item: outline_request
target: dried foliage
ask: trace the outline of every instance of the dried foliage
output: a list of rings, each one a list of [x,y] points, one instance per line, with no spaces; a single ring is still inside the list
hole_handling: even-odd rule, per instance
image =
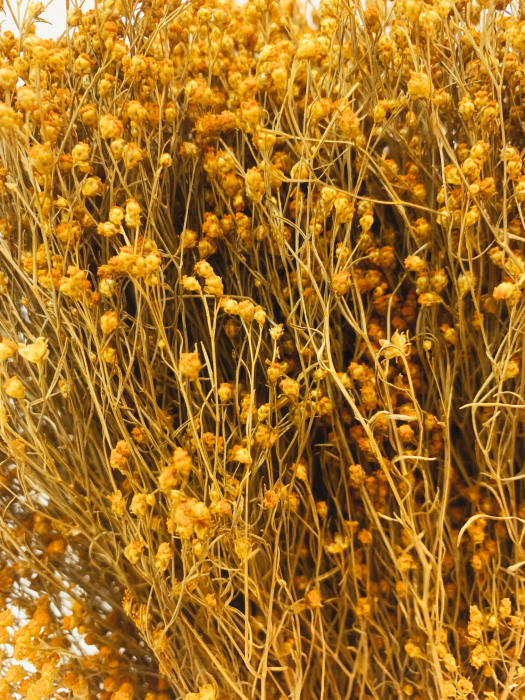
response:
[[[0,332],[1,390],[0,643],[4,652],[0,699],[56,697],[105,700],[350,699],[523,698],[525,693],[524,446],[525,221],[524,108],[525,10],[498,0],[397,0],[394,6],[323,0],[309,21],[293,0],[251,0],[242,7],[214,0],[190,2],[103,0],[91,12],[70,8],[66,33],[55,41],[37,38],[40,6],[30,6],[15,35],[0,34]]]

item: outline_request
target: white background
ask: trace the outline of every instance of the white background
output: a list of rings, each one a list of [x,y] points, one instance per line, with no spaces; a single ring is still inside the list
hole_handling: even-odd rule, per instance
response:
[[[36,31],[37,35],[42,38],[58,38],[65,29],[66,25],[66,0],[44,0],[45,11],[39,17],[45,20],[49,23],[37,22]],[[16,17],[19,8],[21,18],[22,18],[28,4],[28,0],[21,0],[18,5],[16,0],[4,0],[5,6],[5,15],[0,13],[1,30],[3,32],[9,29],[18,37],[18,32],[16,24],[13,20],[9,7],[9,4]],[[87,0],[82,5],[83,12],[95,6],[93,0]],[[70,7],[74,4],[70,2]]]

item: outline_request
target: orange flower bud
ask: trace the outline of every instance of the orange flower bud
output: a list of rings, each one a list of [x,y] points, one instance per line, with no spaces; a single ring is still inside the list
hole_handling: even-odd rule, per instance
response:
[[[25,86],[19,88],[17,92],[17,98],[21,109],[25,111],[31,111],[35,109],[37,105],[37,99],[36,95],[34,91],[31,87]]]
[[[182,375],[186,376],[191,380],[197,380],[202,366],[198,353],[194,352],[195,353],[182,353],[179,362],[179,371]]]
[[[113,495],[108,497],[111,503],[111,511],[121,518],[125,514],[126,510],[126,500],[122,496],[121,490],[117,490]]]
[[[117,312],[113,311],[107,311],[100,319],[100,324],[102,331],[104,335],[109,335],[118,328],[119,324],[119,320]]]
[[[285,378],[279,385],[285,396],[296,399],[299,395],[300,389],[299,383],[290,378]]]
[[[344,296],[348,291],[350,287],[351,283],[351,276],[349,271],[342,271],[335,274],[332,279],[332,290],[339,296]]]
[[[232,384],[226,383],[221,383],[219,387],[218,392],[219,398],[222,403],[225,403],[229,401],[233,398],[233,394],[234,388]]]
[[[410,79],[407,86],[410,95],[415,98],[419,98],[430,99],[432,88],[432,84],[428,75],[411,71],[410,74]]]
[[[39,364],[48,357],[49,354],[47,338],[39,337],[34,344],[26,346],[27,345],[19,345],[18,349],[19,355],[28,361],[37,364]]]
[[[95,62],[88,54],[83,53],[74,61],[73,68],[73,73],[80,76],[89,74],[90,73]]]
[[[141,161],[143,159],[143,155],[142,151],[136,143],[129,143],[124,147],[122,156],[125,166],[128,170],[133,168],[137,166]]]
[[[174,553],[172,547],[167,543],[160,543],[157,553],[155,557],[155,567],[161,571],[165,571],[168,567],[170,563],[173,558]]]
[[[223,287],[222,278],[215,274],[216,273],[212,273],[205,276],[205,283],[204,292],[212,295],[220,298],[223,294]]]
[[[90,177],[85,180],[82,189],[82,194],[87,198],[91,198],[96,196],[100,196],[104,190],[104,185],[99,177]]]
[[[0,68],[0,87],[4,90],[8,91],[13,90],[16,86],[18,80],[18,76],[16,71],[14,67],[8,64],[4,65]]]
[[[310,591],[305,595],[305,600],[308,606],[312,608],[319,608],[323,607],[322,603],[322,599],[320,591],[315,589]]]
[[[7,379],[4,383],[4,388],[7,395],[11,398],[19,399],[19,400],[23,399],[25,394],[25,390],[23,385],[16,375]]]
[[[126,203],[125,220],[126,226],[133,228],[138,228],[140,225],[140,220],[141,208],[137,201],[133,199],[128,199]]]
[[[0,362],[4,361],[12,357],[18,348],[17,344],[12,341],[8,338],[2,337],[2,341],[0,343]]]
[[[79,110],[79,114],[84,124],[92,128],[96,128],[98,121],[98,112],[95,104],[84,104]]]
[[[122,133],[124,129],[122,123],[115,115],[108,114],[101,117],[100,122],[100,129],[101,135],[103,139],[118,138]]]
[[[53,168],[54,162],[54,156],[49,142],[42,144],[37,144],[30,149],[30,162],[33,168],[38,172],[43,175],[49,174]]]
[[[124,550],[124,554],[130,563],[134,565],[138,563],[142,554],[143,550],[145,546],[145,542],[141,541],[131,541]]]

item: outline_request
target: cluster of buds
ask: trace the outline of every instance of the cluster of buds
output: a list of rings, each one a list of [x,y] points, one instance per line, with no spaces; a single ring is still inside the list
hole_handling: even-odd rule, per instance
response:
[[[203,503],[194,498],[186,499],[178,493],[174,500],[172,527],[175,533],[183,539],[189,539],[194,535],[201,540],[206,538],[212,526],[212,515],[208,507]]]
[[[158,273],[162,261],[162,257],[154,242],[139,238],[134,246],[129,245],[121,247],[119,254],[109,259],[107,263],[99,267],[98,274],[102,281],[107,280],[115,280],[126,275],[139,279],[143,279],[147,285],[158,285],[160,281]],[[116,226],[111,221],[106,224],[99,224],[99,233],[102,226]],[[112,219],[117,220],[115,214]],[[109,233],[103,233],[106,237]]]

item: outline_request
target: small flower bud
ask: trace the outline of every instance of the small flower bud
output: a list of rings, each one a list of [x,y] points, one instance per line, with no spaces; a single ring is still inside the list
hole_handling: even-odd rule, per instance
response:
[[[82,189],[82,194],[87,198],[91,198],[96,196],[100,196],[104,190],[104,185],[99,177],[89,177],[84,183]]]
[[[19,355],[28,361],[37,364],[39,364],[48,357],[49,354],[47,338],[39,337],[34,344],[27,346],[23,345],[19,345],[18,349]]]
[[[117,312],[113,311],[107,311],[100,319],[100,324],[102,331],[104,335],[109,335],[119,327],[119,321]]]
[[[4,383],[4,388],[7,396],[20,400],[24,398],[25,392],[24,387],[20,380],[15,376],[14,376],[7,379]]]
[[[432,88],[432,84],[428,75],[411,71],[410,74],[410,79],[407,86],[410,95],[415,98],[419,98],[430,99]]]
[[[299,395],[300,389],[298,382],[291,378],[285,378],[279,385],[283,393],[287,397],[296,399]]]
[[[267,369],[267,373],[268,379],[271,384],[275,384],[282,375],[283,373],[280,364],[276,362],[272,362]]]
[[[427,266],[426,261],[416,255],[412,255],[405,258],[404,265],[407,270],[413,272],[421,272],[426,270]]]
[[[339,296],[344,296],[348,291],[350,287],[351,283],[351,276],[349,271],[342,271],[335,274],[332,279],[332,290]]]
[[[186,376],[191,380],[197,380],[202,366],[198,353],[194,352],[195,353],[182,353],[179,362],[179,371],[182,375]]]
[[[284,333],[283,324],[279,324],[270,329],[270,333],[271,337],[275,340],[278,340],[282,337]]]
[[[181,283],[186,291],[199,292],[201,291],[201,285],[195,277],[189,277],[185,275],[182,279]]]
[[[126,225],[130,228],[138,228],[140,224],[141,207],[137,201],[133,199],[128,199],[126,203],[125,220]]]
[[[212,272],[211,274],[206,275],[205,279],[205,283],[204,292],[212,295],[219,298],[223,295],[223,287],[222,278]]]
[[[0,363],[12,357],[18,348],[16,344],[11,340],[2,336],[2,340],[0,343]]]
[[[323,607],[322,603],[322,599],[320,591],[316,590],[311,590],[306,594],[305,599],[308,606],[312,608],[319,608]]]
[[[359,488],[364,482],[366,478],[366,473],[362,466],[358,464],[349,466],[349,470],[350,484],[355,488]]]
[[[138,563],[142,554],[145,544],[143,541],[132,541],[125,547],[124,554],[130,563],[134,565]]]
[[[108,497],[111,503],[111,511],[121,518],[125,514],[126,510],[126,500],[124,499],[120,490],[117,490],[113,495]]]
[[[225,403],[229,401],[233,398],[233,394],[234,388],[232,384],[226,383],[221,383],[218,390],[218,395],[221,402]]]
[[[99,291],[100,295],[105,296],[103,297],[110,298],[116,294],[117,288],[117,282],[112,279],[102,279],[99,284]]]
[[[49,142],[42,144],[37,144],[30,149],[30,162],[33,168],[40,174],[45,175],[50,173],[54,164],[54,156]]]
[[[263,326],[266,320],[266,311],[260,306],[256,306],[255,308],[254,317],[255,321],[261,326]]]
[[[101,135],[103,139],[117,138],[123,133],[124,129],[122,122],[115,116],[110,114],[100,117],[100,129]]]

